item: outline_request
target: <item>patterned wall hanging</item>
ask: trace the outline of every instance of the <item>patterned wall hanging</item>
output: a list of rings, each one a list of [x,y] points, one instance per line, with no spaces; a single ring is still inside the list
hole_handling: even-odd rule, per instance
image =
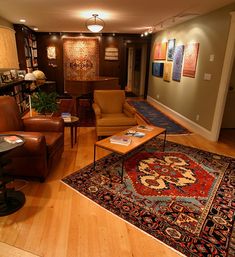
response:
[[[154,62],[152,64],[152,75],[158,77],[163,77],[163,75],[164,63]]]
[[[181,79],[182,67],[184,51],[184,45],[178,45],[180,46],[176,46],[173,60],[173,72],[172,79],[176,81],[180,81]]]
[[[163,80],[169,82],[171,81],[172,65],[172,62],[168,62],[164,64],[164,67]]]
[[[167,49],[168,49],[167,54],[167,60],[169,61],[173,61],[174,54],[175,48],[175,41],[177,40],[173,39],[169,39],[171,40],[168,40]]]
[[[156,60],[165,60],[166,58],[167,42],[162,42],[164,43],[155,43],[154,51],[154,55],[153,59]]]
[[[190,43],[185,46],[184,60],[183,75],[184,76],[190,77],[194,78],[195,77],[197,61],[198,57],[199,45],[199,43]]]
[[[65,80],[81,80],[94,78],[94,77],[99,75],[99,43],[98,38],[90,38],[85,37],[81,38],[67,38],[63,39],[63,43],[64,65],[64,76]]]

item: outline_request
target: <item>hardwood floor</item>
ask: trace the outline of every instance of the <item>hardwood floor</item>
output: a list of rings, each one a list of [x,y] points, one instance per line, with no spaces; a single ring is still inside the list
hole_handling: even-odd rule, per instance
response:
[[[175,257],[181,256],[173,250],[112,214],[103,209],[65,185],[59,181],[61,178],[77,170],[93,161],[93,144],[96,138],[94,128],[80,128],[78,144],[72,149],[70,147],[69,128],[65,129],[65,150],[61,160],[57,167],[52,171],[45,183],[34,182],[30,182],[25,185],[22,190],[26,196],[26,202],[22,209],[15,213],[4,217],[0,217],[0,241],[5,244],[0,244],[0,257],[7,257],[14,256],[13,252],[15,248],[23,250],[18,256],[23,257],[28,257],[30,253],[42,257],[151,257]],[[180,135],[167,137],[168,140],[214,152],[235,157],[235,130],[222,131],[220,139],[217,143],[211,142],[195,134],[179,136]],[[98,157],[103,156],[108,153],[104,150],[98,149]]]

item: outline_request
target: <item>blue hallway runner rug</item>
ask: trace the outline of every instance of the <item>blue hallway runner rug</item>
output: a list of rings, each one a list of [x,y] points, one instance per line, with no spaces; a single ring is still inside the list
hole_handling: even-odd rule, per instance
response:
[[[155,126],[160,127],[166,128],[167,132],[167,134],[189,134],[190,132],[185,128],[180,125],[174,121],[145,101],[132,101],[132,100],[127,102],[134,107],[139,114],[149,123]]]

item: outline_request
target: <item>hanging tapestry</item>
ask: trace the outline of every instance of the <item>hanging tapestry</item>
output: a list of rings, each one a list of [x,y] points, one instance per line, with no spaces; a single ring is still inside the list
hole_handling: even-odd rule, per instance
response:
[[[173,72],[172,79],[176,81],[180,81],[181,79],[182,66],[184,50],[184,45],[180,45],[176,47],[175,50],[173,61]]]
[[[80,38],[67,38],[63,39],[63,44],[64,76],[65,80],[82,80],[91,79],[99,75],[99,43],[98,38],[91,38],[84,37]]]
[[[195,77],[197,61],[199,48],[199,43],[190,43],[185,46],[184,63],[183,72],[183,76],[191,77],[193,78]]]

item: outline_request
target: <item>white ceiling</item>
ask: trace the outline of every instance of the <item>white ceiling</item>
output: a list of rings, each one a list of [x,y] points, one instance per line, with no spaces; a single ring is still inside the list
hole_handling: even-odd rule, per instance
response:
[[[21,23],[18,21],[22,18],[27,19],[25,24],[29,27],[38,27],[40,32],[88,32],[85,26],[85,22],[93,13],[97,13],[105,22],[105,26],[102,32],[123,33],[142,33],[154,26],[158,31],[163,23],[163,27],[172,25],[174,19],[176,24],[195,17],[195,14],[201,15],[229,4],[235,2],[235,0],[159,0],[98,0],[94,1],[90,0],[7,0],[0,0],[0,17],[4,18],[12,23]]]

